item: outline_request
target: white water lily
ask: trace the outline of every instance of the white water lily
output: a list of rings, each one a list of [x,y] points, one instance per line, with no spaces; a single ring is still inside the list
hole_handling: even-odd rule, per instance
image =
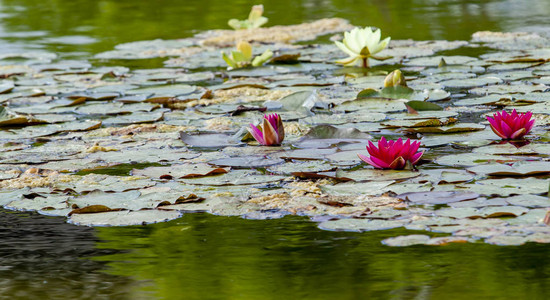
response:
[[[351,57],[344,59],[335,62],[348,66],[353,65],[359,61],[361,62],[363,67],[368,67],[368,59],[371,58],[379,60],[386,59],[383,57],[376,57],[375,54],[383,50],[387,46],[390,41],[390,36],[380,42],[381,34],[380,28],[374,31],[368,26],[363,29],[358,27],[357,27],[350,31],[344,33],[344,38],[342,42],[336,41],[335,45]]]

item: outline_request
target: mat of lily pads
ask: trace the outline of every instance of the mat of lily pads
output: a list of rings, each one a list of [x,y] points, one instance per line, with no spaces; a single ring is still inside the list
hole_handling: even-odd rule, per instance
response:
[[[138,225],[175,219],[183,213],[200,212],[256,219],[279,218],[289,214],[308,216],[326,230],[368,231],[402,227],[420,232],[383,241],[392,247],[419,244],[439,245],[455,242],[484,242],[501,245],[519,245],[527,242],[550,243],[548,220],[550,173],[550,39],[531,33],[476,32],[470,41],[429,41],[393,40],[381,54],[392,58],[382,61],[371,61],[371,69],[344,67],[333,62],[346,56],[333,43],[304,43],[315,38],[341,40],[341,32],[353,28],[345,19],[324,19],[315,23],[248,31],[256,55],[270,49],[277,58],[262,67],[228,70],[220,52],[228,52],[241,37],[229,31],[204,32],[188,39],[141,41],[120,45],[85,61],[60,60],[55,53],[41,51],[0,56],[0,100],[2,107],[0,118],[0,205],[13,210],[33,210],[45,215],[66,217],[71,224],[94,226]],[[419,140],[425,153],[415,171],[376,170],[360,161],[356,153],[366,154],[366,141],[406,137]],[[523,144],[503,142],[491,131],[484,116],[505,108],[533,112],[536,125]],[[272,112],[282,115],[287,137],[280,147],[264,147],[247,138],[246,127]],[[409,92],[382,89],[385,76],[399,67],[406,75]],[[133,69],[116,65],[127,60],[163,59],[165,68]],[[407,101],[428,101],[440,109],[408,114]],[[445,237],[430,238],[428,231],[449,234]],[[278,31],[286,36],[272,38]]]

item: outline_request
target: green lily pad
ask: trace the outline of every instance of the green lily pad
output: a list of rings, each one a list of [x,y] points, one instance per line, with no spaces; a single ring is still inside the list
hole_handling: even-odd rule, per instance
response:
[[[180,217],[181,213],[177,211],[157,210],[142,210],[138,211],[119,211],[98,213],[86,214],[74,214],[69,218],[68,222],[72,224],[84,226],[124,226],[150,224],[169,221]]]
[[[183,142],[193,147],[202,148],[222,148],[228,146],[233,146],[237,145],[242,144],[241,142],[236,140],[231,136],[223,134],[205,134],[191,135],[184,132],[180,132],[180,137]]]
[[[481,77],[461,79],[456,79],[439,82],[445,87],[448,88],[468,88],[484,86],[489,85],[498,84],[504,82],[500,78],[492,76],[481,76]]]
[[[540,162],[522,161],[510,165],[502,164],[490,164],[482,165],[471,167],[467,169],[470,172],[478,174],[484,174],[492,176],[533,176],[546,174],[550,174],[550,162]]]
[[[213,160],[208,162],[209,164],[223,167],[242,168],[262,168],[283,163],[285,161],[282,159],[276,158],[254,157],[249,157],[238,157],[224,158]]]
[[[424,101],[418,101],[414,100],[416,101],[409,101],[405,104],[409,107],[415,110],[416,111],[437,111],[442,110],[444,109],[440,106],[436,104]]]
[[[409,201],[415,204],[444,204],[474,199],[479,197],[479,195],[473,192],[460,192],[450,191],[448,192],[413,192],[401,194],[397,196],[398,198]]]
[[[324,161],[314,160],[310,160],[303,162],[288,162],[281,164],[274,165],[267,167],[267,171],[276,174],[286,175],[290,175],[295,172],[326,172],[335,169],[335,167]]]
[[[190,178],[211,176],[226,173],[228,172],[228,168],[216,168],[204,163],[198,163],[196,164],[188,164],[172,165],[168,167],[151,167],[143,169],[135,169],[132,171],[132,175],[137,176],[144,176],[156,179]]]
[[[409,132],[424,133],[431,133],[450,134],[455,133],[466,132],[479,131],[485,129],[485,125],[478,124],[474,123],[461,123],[457,124],[453,124],[448,126],[436,127],[432,126],[428,127],[422,127],[408,128],[405,130]]]
[[[545,207],[550,207],[550,197],[545,196],[529,195],[519,195],[505,198],[495,198],[497,199],[501,199],[505,201],[511,205],[528,207],[532,208]]]
[[[410,171],[402,170],[388,170],[366,169],[362,169],[354,171],[348,171],[338,170],[336,174],[338,178],[345,178],[353,180],[358,182],[375,180],[373,181],[381,181],[396,180],[416,177],[417,176],[421,176],[419,172]]]
[[[382,241],[383,244],[388,246],[395,247],[404,247],[416,245],[424,245],[428,243],[431,237],[427,235],[423,235],[417,234],[415,235],[398,236],[396,237],[388,238]]]
[[[241,185],[264,184],[279,182],[285,178],[284,176],[268,175],[264,175],[253,171],[245,170],[234,170],[228,173],[220,175],[201,178],[182,179],[181,182],[189,184],[200,185],[222,186],[231,185]]]
[[[334,185],[322,185],[321,188],[323,191],[331,195],[340,196],[372,195],[378,195],[383,193],[387,190],[385,188],[394,183],[394,180],[388,180],[386,181],[373,181],[356,183],[356,182],[345,183],[341,183]]]

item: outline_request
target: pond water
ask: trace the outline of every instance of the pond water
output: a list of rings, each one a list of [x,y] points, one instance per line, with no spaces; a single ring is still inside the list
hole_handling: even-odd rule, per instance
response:
[[[170,222],[145,226],[96,228],[80,227],[66,224],[64,218],[45,217],[37,214],[0,210],[0,299],[281,299],[519,299],[543,299],[550,293],[550,244],[531,244],[509,247],[482,244],[454,244],[443,246],[386,247],[380,241],[391,236],[414,233],[403,230],[378,231],[365,233],[323,231],[306,218],[290,217],[274,220],[250,220],[234,217],[222,217],[205,214],[186,214],[181,218]],[[28,49],[44,49],[57,52],[64,58],[82,58],[111,49],[119,43],[159,38],[170,39],[190,36],[199,31],[226,27],[226,19],[246,15],[252,3],[248,1],[221,1],[217,0],[187,1],[164,0],[158,1],[96,1],[78,0],[72,1],[2,0],[0,4],[0,53]],[[467,40],[478,30],[550,32],[550,1],[511,1],[460,0],[282,1],[263,1],[270,24],[292,24],[328,17],[343,17],[358,25],[376,25],[393,38]],[[149,67],[150,62],[131,67]]]

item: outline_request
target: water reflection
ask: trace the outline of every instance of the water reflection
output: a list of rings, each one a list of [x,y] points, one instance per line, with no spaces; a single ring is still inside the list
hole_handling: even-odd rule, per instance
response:
[[[110,275],[100,272],[104,267],[104,262],[88,260],[88,257],[112,254],[113,250],[95,248],[97,241],[92,228],[78,227],[66,224],[64,218],[53,218],[41,216],[33,213],[10,212],[0,208],[0,299],[95,299],[108,298],[113,299],[120,295],[126,294],[131,282],[128,278]]]
[[[254,1],[191,0],[187,1],[168,0],[148,1],[122,0],[101,0],[97,1],[81,0],[68,1],[56,0],[49,1],[29,0],[2,0],[0,8],[0,37],[13,43],[20,41],[27,42],[27,46],[38,46],[43,45],[52,51],[68,52],[79,51],[94,53],[109,50],[119,43],[160,38],[169,39],[185,37],[202,30],[221,28],[228,28],[226,23],[229,18],[245,18]],[[469,39],[472,33],[481,30],[503,31],[526,30],[544,31],[550,24],[550,2],[545,0],[532,0],[528,5],[522,0],[313,0],[265,0],[266,16],[270,18],[269,25],[292,24],[327,17],[343,17],[358,25],[375,25],[383,29],[384,33],[396,39]],[[65,37],[60,40],[51,37]]]
[[[145,284],[136,293],[154,298],[173,299],[212,299],[227,298],[250,299],[466,299],[502,299],[506,298],[537,299],[550,292],[550,259],[547,255],[550,245],[529,245],[518,247],[500,247],[483,244],[463,244],[440,247],[420,247],[390,248],[379,243],[382,238],[404,231],[361,233],[331,232],[318,230],[314,224],[302,218],[292,217],[278,220],[256,221],[199,214],[187,214],[182,219],[146,227],[98,228],[98,236],[106,242],[98,244],[101,248],[130,251],[122,254],[107,255],[97,259],[108,262],[108,274],[127,276]]]

